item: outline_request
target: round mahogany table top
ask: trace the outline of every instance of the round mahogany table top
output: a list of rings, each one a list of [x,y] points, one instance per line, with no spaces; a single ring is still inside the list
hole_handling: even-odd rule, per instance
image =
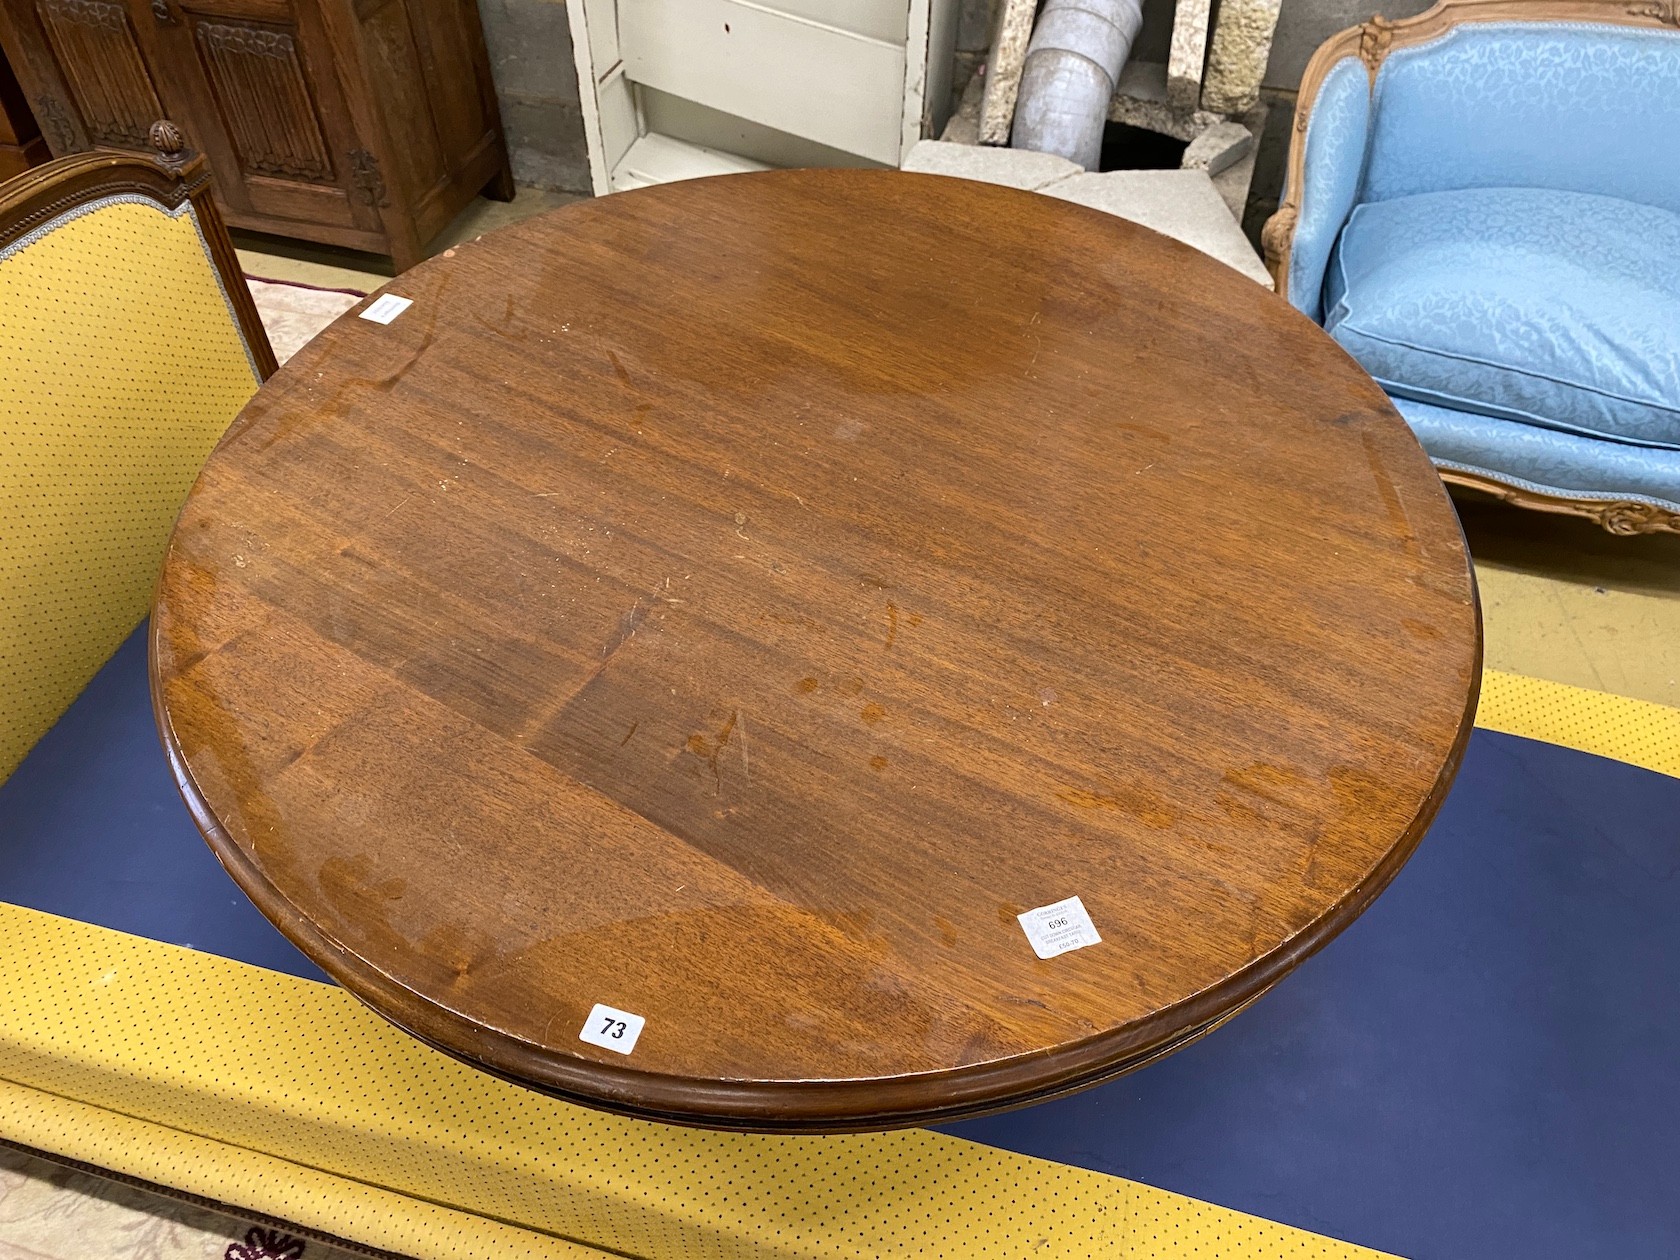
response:
[[[833,1131],[929,1122],[1052,1097],[1131,1069],[1200,1035],[1256,997],[1359,914],[1413,851],[1448,787],[1467,739],[1479,683],[1480,618],[1462,533],[1432,466],[1377,385],[1312,324],[1262,287],[1187,247],[1119,219],[1030,193],[900,172],[801,171],[698,180],[582,202],[446,252],[387,286],[414,303],[387,325],[347,315],[302,350],[255,396],[206,466],[171,541],[151,628],[156,713],[185,798],[216,853],[249,896],[306,954],[385,1017],[451,1054],[534,1088],[624,1113],[722,1128]]]

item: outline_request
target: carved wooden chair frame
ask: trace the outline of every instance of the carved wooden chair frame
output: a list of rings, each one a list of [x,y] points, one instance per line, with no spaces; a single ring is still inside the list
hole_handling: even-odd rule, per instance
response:
[[[1351,55],[1365,63],[1372,85],[1386,56],[1395,49],[1427,42],[1462,24],[1487,21],[1568,21],[1680,29],[1680,0],[1439,0],[1432,8],[1412,18],[1394,21],[1379,17],[1330,37],[1312,56],[1300,82],[1286,170],[1288,195],[1263,228],[1262,245],[1277,293],[1287,298],[1290,261],[1304,178],[1306,137],[1311,111],[1331,67]],[[1440,467],[1440,477],[1450,485],[1466,487],[1533,510],[1588,517],[1612,534],[1627,535],[1661,531],[1680,533],[1680,515],[1651,504],[1632,500],[1571,498],[1513,486],[1476,474]]]
[[[161,122],[153,124],[149,135],[155,152],[150,156],[104,149],[74,154],[44,164],[0,184],[0,250],[8,246],[67,211],[115,194],[139,195],[173,214],[189,201],[259,377],[266,381],[278,366],[224,224],[212,198],[209,170],[201,156],[186,149],[181,131],[172,123]]]

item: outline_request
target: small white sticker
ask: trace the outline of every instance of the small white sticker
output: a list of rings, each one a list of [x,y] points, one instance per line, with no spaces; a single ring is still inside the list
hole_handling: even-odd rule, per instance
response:
[[[1074,896],[1048,906],[1033,909],[1019,915],[1018,919],[1036,955],[1041,959],[1048,959],[1073,950],[1100,943],[1101,939],[1079,897]]]
[[[595,1004],[578,1036],[582,1041],[627,1055],[632,1052],[645,1023],[645,1018],[601,1004]]]
[[[360,313],[361,318],[388,325],[412,304],[412,299],[388,293],[381,296]]]

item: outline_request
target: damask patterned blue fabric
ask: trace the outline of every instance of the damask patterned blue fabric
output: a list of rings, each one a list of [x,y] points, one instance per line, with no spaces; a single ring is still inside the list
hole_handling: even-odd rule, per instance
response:
[[[1591,192],[1680,211],[1680,31],[1572,22],[1465,23],[1427,44],[1394,49],[1383,62],[1375,83],[1370,149],[1360,201],[1372,202],[1445,189],[1520,186]]]
[[[1579,497],[1642,501],[1680,512],[1680,451],[1627,445],[1441,407],[1402,398],[1392,400],[1437,466],[1481,473],[1509,485]]]
[[[1680,505],[1680,237],[1680,31],[1595,22],[1465,22],[1430,42],[1391,50],[1366,101],[1364,65],[1351,57],[1334,66],[1312,110],[1289,280],[1290,302],[1336,334],[1385,383],[1435,462],[1537,489]],[[1486,191],[1416,214],[1424,197]]]
[[[1370,107],[1368,71],[1358,58],[1349,57],[1336,64],[1325,78],[1310,113],[1298,220],[1291,249],[1288,287],[1289,301],[1315,321],[1321,318],[1321,294],[1326,266],[1338,233],[1357,199],[1363,170]]]
[[[1427,193],[1355,207],[1337,245],[1325,286],[1325,328],[1393,395],[1594,436],[1680,449],[1680,214],[1610,197],[1535,188],[1498,188]]]

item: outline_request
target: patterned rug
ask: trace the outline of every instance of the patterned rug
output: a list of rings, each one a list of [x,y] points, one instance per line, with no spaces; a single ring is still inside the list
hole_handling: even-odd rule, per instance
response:
[[[352,290],[327,289],[291,282],[247,277],[247,282],[278,361],[283,363],[334,319],[355,305],[365,294]]]
[[[353,1253],[268,1224],[256,1224],[107,1179],[70,1169],[0,1147],[0,1260],[353,1260]]]

